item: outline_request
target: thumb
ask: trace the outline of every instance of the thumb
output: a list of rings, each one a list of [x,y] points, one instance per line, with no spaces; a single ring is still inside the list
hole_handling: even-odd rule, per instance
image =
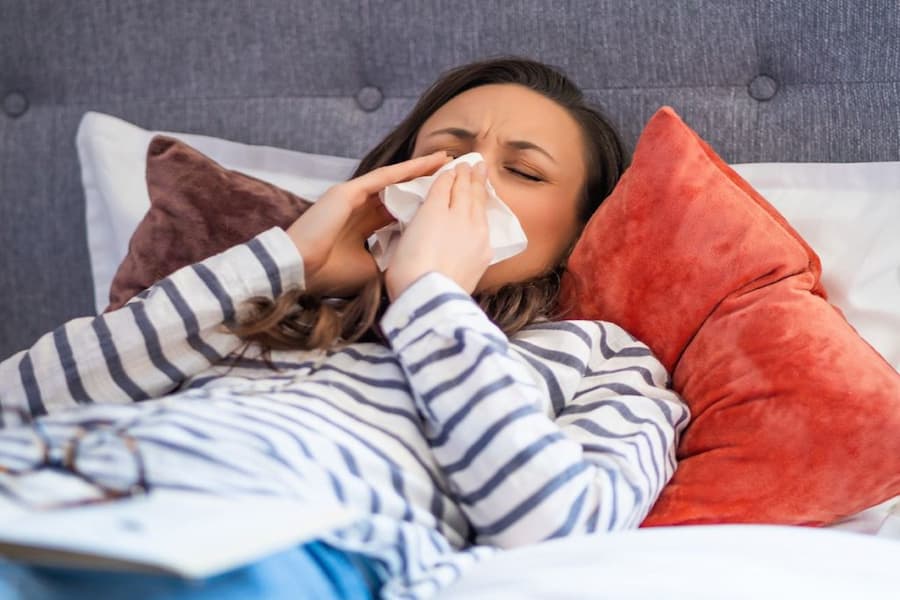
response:
[[[367,199],[365,207],[361,211],[357,221],[352,226],[353,230],[366,237],[370,235],[375,231],[397,220],[387,209],[376,194],[371,196]]]

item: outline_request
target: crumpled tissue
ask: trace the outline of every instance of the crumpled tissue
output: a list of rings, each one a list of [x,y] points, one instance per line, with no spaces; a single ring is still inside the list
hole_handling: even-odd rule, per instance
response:
[[[397,220],[373,233],[367,241],[370,250],[380,270],[386,270],[391,261],[398,242],[405,228],[412,219],[427,196],[432,184],[442,172],[455,168],[457,164],[464,162],[473,166],[484,159],[480,153],[472,152],[459,157],[443,166],[434,174],[391,185],[379,192],[379,197],[387,209]],[[488,194],[486,210],[489,229],[489,240],[493,252],[492,265],[524,251],[527,246],[527,238],[516,216],[501,200],[488,179],[486,183]]]

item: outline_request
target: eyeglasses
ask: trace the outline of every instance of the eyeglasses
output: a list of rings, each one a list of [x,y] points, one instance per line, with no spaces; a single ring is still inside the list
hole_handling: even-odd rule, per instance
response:
[[[149,493],[144,461],[138,449],[137,439],[123,431],[129,425],[120,425],[116,428],[104,427],[88,429],[76,425],[76,433],[60,445],[55,444],[47,433],[41,420],[37,419],[22,429],[31,433],[37,444],[16,440],[12,443],[22,446],[16,450],[10,451],[0,448],[0,474],[19,475],[35,474],[47,470],[62,472],[74,475],[100,492],[100,496],[90,497],[53,503],[33,502],[0,477],[0,492],[31,508],[45,510],[90,505]],[[19,463],[23,466],[6,466],[2,463]],[[24,423],[31,419],[31,415],[24,415]],[[14,430],[7,430],[7,435]]]

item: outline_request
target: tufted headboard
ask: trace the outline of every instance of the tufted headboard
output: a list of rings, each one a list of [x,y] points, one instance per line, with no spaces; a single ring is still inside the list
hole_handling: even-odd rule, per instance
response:
[[[423,89],[446,69],[471,60],[501,54],[527,55],[563,68],[610,115],[632,147],[645,120],[662,104],[672,105],[728,162],[900,160],[900,3],[896,0],[502,0],[193,0],[0,0],[0,361],[72,317],[91,314],[94,306],[85,231],[84,202],[74,141],[79,118],[89,109],[114,114],[146,128],[198,133],[310,152],[360,157],[405,115]]]

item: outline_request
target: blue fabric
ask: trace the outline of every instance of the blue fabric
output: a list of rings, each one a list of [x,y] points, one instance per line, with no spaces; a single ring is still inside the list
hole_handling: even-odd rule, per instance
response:
[[[290,599],[294,600],[369,599],[377,597],[378,578],[367,559],[351,555],[320,542],[311,542],[270,556],[240,568],[200,581],[183,580],[178,577],[33,566],[0,559],[0,600],[85,600],[126,598],[133,600],[239,600],[258,598],[270,600]]]

